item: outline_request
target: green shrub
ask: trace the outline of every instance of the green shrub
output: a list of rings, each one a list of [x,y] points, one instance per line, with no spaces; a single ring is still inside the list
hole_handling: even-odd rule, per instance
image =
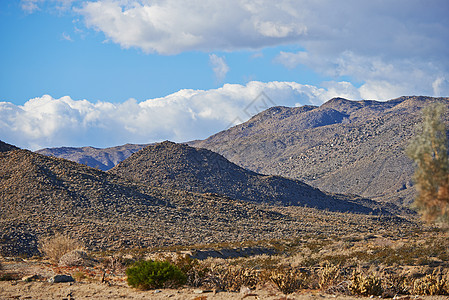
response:
[[[128,284],[133,287],[146,290],[147,289],[151,289],[169,287],[176,287],[182,285],[186,282],[186,275],[177,267],[166,261],[153,261],[138,261],[131,267],[126,270],[127,280]]]

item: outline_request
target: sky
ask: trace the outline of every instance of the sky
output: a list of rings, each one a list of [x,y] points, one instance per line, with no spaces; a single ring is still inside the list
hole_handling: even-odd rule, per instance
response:
[[[76,146],[108,147],[128,143],[148,143],[166,140],[181,142],[204,138],[247,120],[253,115],[271,106],[280,105],[286,106],[319,105],[334,97],[356,100],[387,100],[407,95],[449,96],[449,0],[340,0],[99,0],[95,1],[61,0],[0,0],[0,140],[26,149],[35,150],[47,147]]]

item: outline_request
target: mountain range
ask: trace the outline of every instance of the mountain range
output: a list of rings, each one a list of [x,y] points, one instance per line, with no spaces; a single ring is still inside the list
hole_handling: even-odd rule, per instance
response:
[[[219,154],[239,166],[261,174],[279,176],[299,180],[328,193],[353,194],[363,197],[409,207],[414,200],[415,192],[412,179],[413,165],[403,152],[421,119],[421,109],[430,103],[441,102],[448,105],[449,98],[438,98],[419,96],[406,96],[386,101],[374,101],[370,100],[354,101],[338,98],[332,99],[320,106],[282,107],[272,107],[256,115],[246,122],[216,134],[204,140],[187,142],[191,146],[208,149]],[[91,156],[81,148],[77,150],[78,156],[71,155],[76,151],[65,148],[51,148],[37,152],[67,158],[94,167],[103,164],[109,167],[116,164],[98,160],[106,154]],[[148,145],[126,145],[119,148],[96,149],[97,153],[117,153],[120,148],[120,158],[125,158]],[[449,120],[447,115],[445,121],[449,126]],[[122,149],[129,149],[128,153]]]
[[[256,115],[248,121],[212,136],[205,140],[180,144],[165,142],[148,145],[127,145],[105,149],[88,147],[44,149],[39,152],[45,155],[18,148],[0,141],[0,255],[37,254],[39,238],[61,232],[74,236],[92,250],[146,247],[291,238],[307,235],[359,232],[399,232],[419,226],[412,211],[405,208],[413,201],[414,191],[412,180],[413,166],[403,152],[421,119],[421,108],[432,102],[448,103],[449,99],[411,96],[383,102],[373,101],[351,101],[340,98],[332,99],[320,106],[286,107],[273,107]],[[447,114],[444,121],[449,124]],[[67,160],[63,156],[78,161]]]
[[[120,162],[128,157],[135,152],[147,146],[143,144],[125,144],[125,145],[106,148],[96,148],[88,146],[84,147],[69,147],[47,148],[36,151],[36,153],[51,156],[63,158],[83,164],[105,171],[109,170]]]
[[[191,153],[174,164],[188,164],[192,157],[202,157],[197,152],[217,157],[229,165],[229,172],[247,172],[246,176],[263,176],[239,168],[218,155],[206,150],[199,150],[188,146],[165,143],[148,147],[136,153],[109,172],[106,172],[61,158],[49,157],[0,142],[0,254],[4,256],[23,254],[30,255],[38,253],[38,243],[41,238],[58,233],[67,234],[83,242],[89,250],[114,250],[128,248],[227,242],[236,242],[292,238],[307,235],[342,233],[346,232],[401,231],[416,227],[415,223],[408,218],[394,216],[395,213],[404,215],[404,211],[391,206],[387,210],[374,201],[361,199],[346,199],[323,194],[323,198],[309,199],[307,203],[318,203],[322,200],[327,205],[340,205],[345,212],[332,212],[333,208],[321,209],[299,206],[272,205],[261,200],[246,201],[211,192],[200,193],[167,185],[156,186],[144,176],[135,174],[128,167],[127,163],[138,160],[154,148],[159,147],[172,154],[181,153],[185,150]],[[307,198],[309,192],[319,195],[319,191],[297,181],[298,193]],[[149,168],[143,162],[137,173]],[[187,175],[182,168],[174,174]],[[271,188],[283,190],[274,183]],[[324,204],[317,204],[319,208],[324,208]]]
[[[414,171],[412,162],[405,156],[405,150],[421,119],[421,109],[430,103],[439,102],[449,106],[449,98],[439,98],[411,96],[383,102],[375,101],[352,101],[340,98],[334,98],[319,107],[309,106],[293,108],[283,107],[274,107],[260,113],[244,123],[218,133],[204,140],[191,142],[188,144],[197,147],[206,148],[222,155],[231,161],[243,167],[263,174],[278,175],[300,180],[324,191],[335,193],[353,194],[372,199],[407,206],[411,204],[415,196],[412,177]],[[449,124],[447,115],[444,121]]]

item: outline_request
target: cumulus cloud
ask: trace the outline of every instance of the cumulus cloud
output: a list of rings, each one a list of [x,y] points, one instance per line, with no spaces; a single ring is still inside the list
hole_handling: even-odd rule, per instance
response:
[[[277,1],[261,0],[257,1],[237,0],[220,1],[210,0],[197,1],[181,0],[150,1],[145,0],[101,0],[87,2],[77,11],[83,16],[87,26],[103,32],[108,39],[126,48],[135,47],[149,53],[174,54],[186,51],[226,51],[253,49],[290,44],[300,46],[303,50],[299,52],[280,52],[276,61],[289,68],[305,65],[322,75],[331,76],[340,81],[343,75],[364,84],[362,97],[383,98],[412,93],[434,95],[444,89],[438,88],[438,78],[449,78],[448,44],[449,28],[449,6],[445,0],[437,0],[429,3],[418,0],[400,0],[389,3],[377,0],[369,1],[350,0],[340,1],[283,0]]]
[[[0,102],[0,135],[4,141],[33,150],[45,147],[68,146],[89,146],[104,147],[128,143],[148,143],[167,139],[179,142],[205,138],[240,122],[246,121],[254,114],[274,105],[291,106],[309,104],[318,104],[340,94],[342,90],[350,91],[350,83],[331,83],[327,89],[290,82],[272,82],[266,83],[254,81],[245,85],[233,84],[226,84],[219,88],[208,90],[182,90],[162,98],[151,99],[141,102],[131,99],[123,103],[98,102],[94,103],[86,100],[74,100],[67,96],[56,99],[48,95],[31,99],[21,106],[6,102]]]
[[[229,66],[226,63],[224,57],[220,57],[214,54],[210,54],[212,55],[209,55],[209,60],[213,70],[215,77],[218,82],[222,82],[225,78],[225,77],[229,70]]]
[[[196,50],[205,51],[258,48],[296,40],[300,37],[307,34],[307,27],[297,18],[299,10],[291,11],[289,6],[284,3],[278,5],[268,1],[248,1],[234,0],[224,1],[206,0],[202,1],[180,0],[152,1],[121,1],[101,0],[93,2],[86,2],[83,7],[77,10],[84,18],[87,26],[103,32],[109,39],[125,48],[136,47],[146,52],[156,52],[162,54],[174,54],[186,51]]]

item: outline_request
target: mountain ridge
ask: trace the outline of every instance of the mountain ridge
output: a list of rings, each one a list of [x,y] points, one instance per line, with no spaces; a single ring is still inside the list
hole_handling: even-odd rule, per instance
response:
[[[39,254],[38,246],[40,239],[59,233],[78,239],[90,250],[95,251],[142,247],[155,247],[206,243],[256,241],[299,237],[305,234],[311,235],[356,232],[393,232],[413,229],[417,226],[416,222],[390,215],[376,215],[329,212],[310,208],[271,206],[236,200],[214,194],[201,194],[140,184],[113,174],[60,158],[49,157],[26,150],[14,148],[0,153],[0,255],[6,256]]]
[[[248,169],[265,174],[278,175],[301,180],[324,191],[345,194],[355,194],[372,199],[408,206],[413,201],[415,194],[412,180],[413,168],[412,162],[405,156],[404,151],[408,143],[421,119],[420,110],[429,103],[442,102],[448,105],[449,98],[436,98],[421,96],[406,96],[384,102],[371,100],[353,101],[340,98],[331,99],[319,107],[313,107],[305,112],[294,109],[282,108],[282,112],[289,116],[282,122],[276,122],[276,113],[267,119],[267,113],[278,108],[272,108],[258,114],[246,122],[216,134],[204,140],[189,142],[189,145],[209,149],[223,155],[231,161]],[[338,123],[319,126],[304,126],[306,120],[317,118],[330,109],[334,110],[346,116]],[[282,130],[284,122],[289,124],[286,130]],[[262,125],[258,123],[261,118],[265,119]],[[447,115],[444,121],[449,124]],[[280,129],[274,125],[280,123]],[[258,132],[253,135],[248,132]]]
[[[262,175],[242,168],[230,162],[222,156],[206,149],[197,149],[184,144],[178,144],[166,141],[142,149],[123,161],[108,172],[134,181],[152,186],[158,186],[166,188],[185,190],[190,192],[209,193],[227,196],[233,199],[261,203],[304,206],[333,211],[369,213],[377,214],[389,212],[373,201],[367,199],[351,198],[347,196],[326,194],[315,188],[309,186],[300,181],[277,176]]]

